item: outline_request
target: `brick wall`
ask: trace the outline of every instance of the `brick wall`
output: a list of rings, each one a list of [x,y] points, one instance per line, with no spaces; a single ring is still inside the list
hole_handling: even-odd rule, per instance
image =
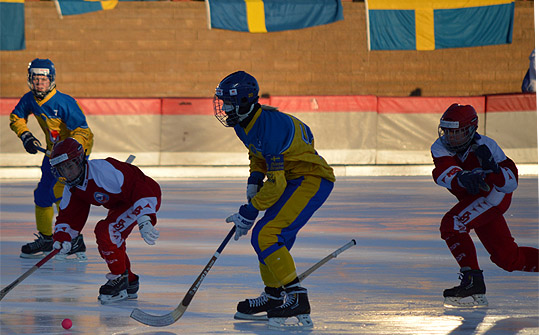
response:
[[[523,77],[529,65],[528,57],[534,46],[533,1],[516,2],[513,43],[509,45],[427,51],[367,51],[366,37],[365,6],[364,2],[343,2],[345,20],[329,25],[300,30],[266,34],[255,34],[207,29],[205,2],[120,2],[114,10],[58,18],[53,2],[42,2],[25,3],[26,35],[26,51],[0,51],[0,97],[19,97],[27,91],[26,70],[28,62],[34,58],[50,58],[57,66],[57,83],[59,90],[75,97],[211,97],[215,87],[224,76],[239,69],[246,70],[258,78],[262,93],[274,95],[355,95],[406,96],[419,87],[424,96],[465,96],[502,93],[519,92]]]

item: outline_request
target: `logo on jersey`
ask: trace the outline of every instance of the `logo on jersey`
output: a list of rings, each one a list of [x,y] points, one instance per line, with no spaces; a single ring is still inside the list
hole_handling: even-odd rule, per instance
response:
[[[282,155],[267,155],[266,158],[267,172],[273,171],[279,171],[284,170],[284,156]]]
[[[99,203],[103,204],[109,201],[109,195],[104,193],[99,192],[95,192],[94,195],[94,199]]]
[[[59,131],[51,129],[49,129],[49,133],[51,142],[54,143],[58,142],[60,138],[60,134]]]

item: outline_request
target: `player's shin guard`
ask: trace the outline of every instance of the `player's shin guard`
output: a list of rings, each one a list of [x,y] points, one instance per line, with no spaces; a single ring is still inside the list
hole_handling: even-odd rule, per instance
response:
[[[273,274],[273,278],[279,283],[279,286],[284,285],[293,281],[297,277],[295,264],[293,259],[286,247],[282,245],[282,247],[275,251],[269,255],[264,260],[268,270]],[[265,282],[266,286],[272,286],[270,284]]]
[[[35,212],[36,226],[38,231],[44,235],[52,235],[53,231],[52,224],[54,216],[54,209],[52,206],[48,207],[42,207],[35,205]]]
[[[456,233],[446,236],[442,236],[455,259],[461,268],[467,267],[474,268],[479,268],[475,246],[471,237],[468,233]]]

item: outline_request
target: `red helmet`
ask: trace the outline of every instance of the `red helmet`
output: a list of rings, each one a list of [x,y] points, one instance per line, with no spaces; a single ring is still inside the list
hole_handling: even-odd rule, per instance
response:
[[[66,138],[66,139],[55,144],[50,157],[50,161],[52,172],[60,181],[69,186],[73,186],[79,184],[85,176],[85,152],[82,145],[79,142],[72,138]]]
[[[462,105],[454,103],[445,111],[440,120],[438,131],[439,137],[445,147],[449,150],[459,152],[466,150],[471,143],[478,127],[478,117],[474,108],[470,105]]]

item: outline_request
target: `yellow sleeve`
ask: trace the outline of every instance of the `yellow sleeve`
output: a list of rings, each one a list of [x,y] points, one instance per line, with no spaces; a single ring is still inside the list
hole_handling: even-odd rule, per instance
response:
[[[27,125],[27,119],[23,118],[21,118],[12,112],[10,115],[10,128],[16,133],[19,138],[21,136],[20,135],[26,131],[30,131]]]
[[[251,201],[252,205],[257,209],[261,211],[265,210],[270,207],[277,202],[282,195],[287,185],[287,181],[286,179],[284,170],[280,170],[276,171],[267,171],[267,178],[263,186],[260,190]]]
[[[82,147],[86,150],[86,155],[90,155],[93,145],[93,134],[89,128],[83,128],[79,127],[71,131],[70,137],[74,138],[76,140],[84,146]]]
[[[263,159],[257,157],[250,153],[249,152],[250,168],[250,173],[257,171],[262,173],[265,175],[267,170],[266,167],[266,161]]]

